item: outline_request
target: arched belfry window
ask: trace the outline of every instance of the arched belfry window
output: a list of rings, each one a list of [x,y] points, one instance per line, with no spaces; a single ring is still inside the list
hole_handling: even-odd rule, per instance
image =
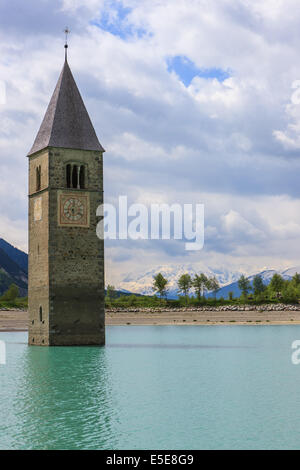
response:
[[[80,166],[79,183],[80,189],[84,189],[85,185],[85,170],[84,165],[82,165]]]
[[[78,169],[77,165],[74,165],[72,169],[72,187],[78,189]]]
[[[69,163],[66,167],[66,178],[67,188],[70,188],[71,186],[71,166]]]
[[[85,176],[86,172],[85,169],[85,165],[83,165],[79,163],[71,163],[66,165],[66,184],[67,188],[78,189],[84,189],[85,187]]]
[[[41,189],[41,166],[37,166],[36,169],[36,191],[40,191]]]

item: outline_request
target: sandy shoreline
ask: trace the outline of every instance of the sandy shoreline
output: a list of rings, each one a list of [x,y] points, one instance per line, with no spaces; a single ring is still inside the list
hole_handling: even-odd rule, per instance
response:
[[[176,311],[172,312],[168,311],[154,312],[129,312],[125,311],[119,312],[108,312],[106,314],[106,326],[112,326],[133,325],[148,326],[159,325],[163,326],[190,325],[275,325],[300,324],[300,311],[197,311]],[[28,316],[27,312],[21,311],[0,311],[0,332],[27,331]]]

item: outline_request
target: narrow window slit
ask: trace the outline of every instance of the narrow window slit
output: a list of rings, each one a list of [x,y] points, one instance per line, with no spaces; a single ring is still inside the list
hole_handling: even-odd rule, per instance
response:
[[[73,188],[77,188],[78,184],[78,172],[77,165],[75,165],[73,166],[72,177],[72,186]]]
[[[41,166],[38,166],[36,169],[36,191],[40,191],[41,189]]]
[[[84,189],[85,185],[85,170],[84,165],[81,165],[80,168],[80,175],[79,177],[80,189]]]
[[[69,163],[66,168],[66,178],[67,188],[70,188],[71,186],[71,166]]]

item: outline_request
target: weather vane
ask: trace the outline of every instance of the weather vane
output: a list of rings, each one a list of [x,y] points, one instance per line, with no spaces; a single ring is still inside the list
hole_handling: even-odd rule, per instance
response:
[[[65,36],[65,47],[64,45],[65,51],[65,60],[67,60],[67,56],[68,42],[68,34],[70,34],[70,31],[68,27],[67,26],[64,30]]]

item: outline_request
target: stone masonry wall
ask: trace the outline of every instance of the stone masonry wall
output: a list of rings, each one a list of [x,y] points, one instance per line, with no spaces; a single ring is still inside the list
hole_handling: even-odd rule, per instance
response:
[[[49,208],[50,228],[49,248],[50,290],[50,344],[103,344],[105,339],[104,324],[104,243],[96,237],[96,227],[99,220],[96,216],[96,209],[103,200],[102,154],[97,152],[63,149],[50,149],[50,204]],[[60,227],[57,222],[58,212],[58,191],[62,189],[66,192],[82,194],[88,194],[90,202],[90,228],[76,227]],[[85,164],[87,169],[85,189],[81,190],[66,189],[65,167],[69,162]]]
[[[101,152],[86,151],[56,148],[49,148],[49,151],[43,151],[29,158],[29,267],[29,343],[41,345],[70,345],[105,344],[104,297],[104,242],[96,237],[96,227],[99,220],[96,216],[96,209],[103,201],[103,161]],[[66,193],[69,191],[87,194],[90,202],[90,228],[76,227],[62,227],[58,225],[58,191]],[[66,167],[67,163],[84,164],[86,169],[84,190],[66,188]],[[34,222],[34,201],[41,196],[42,219]],[[41,164],[41,190],[36,193],[36,168]],[[40,307],[42,307],[42,318],[40,318]]]
[[[48,169],[49,165],[48,152],[42,152],[36,156],[30,157],[29,162],[29,304],[28,308],[29,312],[29,344],[45,345],[49,344],[49,272],[48,253],[49,231],[49,199],[48,188],[49,174]],[[41,200],[40,220],[34,220],[34,206],[37,199]],[[36,192],[36,170],[37,166],[41,166],[41,190]]]

